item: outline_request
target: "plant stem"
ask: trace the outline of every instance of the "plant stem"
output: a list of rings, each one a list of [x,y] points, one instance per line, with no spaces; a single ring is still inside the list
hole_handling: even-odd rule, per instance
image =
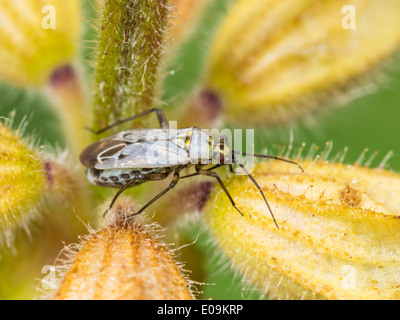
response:
[[[96,88],[94,103],[95,114],[94,121],[95,128],[104,127],[116,121],[152,107],[156,102],[157,95],[155,91],[159,81],[159,69],[165,31],[168,25],[169,11],[168,0],[157,1],[153,0],[106,0],[101,20],[100,35],[97,65]]]

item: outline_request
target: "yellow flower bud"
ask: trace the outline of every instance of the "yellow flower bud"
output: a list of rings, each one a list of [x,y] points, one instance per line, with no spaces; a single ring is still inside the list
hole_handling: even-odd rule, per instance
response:
[[[245,274],[246,278],[272,297],[284,299],[288,298],[369,299],[400,299],[400,240],[398,236],[400,231],[400,203],[398,195],[400,191],[400,175],[379,168],[375,169],[324,162],[300,161],[306,172],[302,173],[297,168],[277,161],[257,165],[253,176],[262,188],[275,216],[279,229],[275,225],[258,191],[246,176],[234,176],[224,182],[245,217],[241,217],[232,206],[223,192],[215,191],[206,206],[205,212],[208,223],[217,241],[223,250],[231,259],[234,265]]]
[[[26,145],[19,136],[14,134],[11,130],[0,123],[0,243],[5,240],[9,246],[12,239],[13,231],[16,226],[26,226],[26,220],[30,220],[36,211],[38,203],[44,194],[46,186],[49,182],[46,177],[43,161]]]
[[[72,63],[76,57],[80,34],[80,1],[76,0],[63,1],[59,0],[49,0],[44,2],[35,0],[22,0],[18,1],[0,0],[0,58],[2,62],[0,66],[0,77],[17,85],[39,86],[47,83],[52,73],[58,68]]]
[[[320,107],[321,98],[332,96],[335,89],[345,89],[354,80],[361,77],[397,50],[400,44],[400,2],[396,0],[380,1],[358,0],[354,1],[336,0],[319,1],[301,0],[270,1],[262,0],[238,0],[231,8],[217,34],[212,49],[209,68],[204,86],[220,95],[226,110],[226,116],[229,120],[239,122],[268,123],[284,121]]]
[[[52,217],[53,220],[61,220],[60,225],[65,227],[69,226],[71,232],[80,229],[72,215],[72,211],[82,216],[90,216],[87,202],[85,198],[86,194],[82,185],[82,181],[76,177],[76,170],[66,167],[66,158],[62,159],[62,165],[56,160],[37,151],[22,139],[18,133],[14,133],[11,129],[0,123],[0,245],[6,243],[10,248],[15,236],[15,231],[19,228],[29,229],[29,222],[45,211],[43,203],[47,206],[58,208],[62,212],[68,211],[68,216],[62,216],[61,213]]]
[[[126,220],[126,213],[133,212],[132,205],[125,201],[120,201],[110,214],[116,214],[110,224],[102,229],[90,235],[80,248],[71,266],[65,275],[60,286],[54,296],[55,299],[86,299],[113,300],[117,299],[130,300],[142,300],[165,299],[171,300],[194,299],[188,287],[188,283],[166,247],[155,238],[154,230],[149,227],[145,227],[137,220]]]

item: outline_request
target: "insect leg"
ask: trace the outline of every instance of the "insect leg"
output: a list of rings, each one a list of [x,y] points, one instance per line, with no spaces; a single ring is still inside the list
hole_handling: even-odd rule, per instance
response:
[[[264,194],[264,193],[259,185],[256,181],[244,166],[244,165],[238,162],[236,162],[244,171],[247,175],[253,182],[260,192],[263,198],[270,213],[275,224],[277,228],[278,230],[279,228],[271,208]]]
[[[197,173],[190,174],[179,178],[182,179],[187,178],[199,175],[201,174],[199,172],[195,172]],[[218,164],[214,166],[206,170],[213,170],[218,168],[224,165],[225,164]]]
[[[297,162],[290,160],[274,156],[258,154],[251,154],[238,151],[233,151],[234,154],[238,154],[246,156],[250,156],[262,158],[272,159],[281,161],[296,165],[297,166],[298,166],[301,171],[304,172],[304,170]]]
[[[132,187],[136,182],[138,180],[137,178],[132,180],[128,183],[119,189],[118,191],[113,198],[108,209],[107,210],[103,215],[103,217],[111,210],[116,201],[120,194],[128,188]],[[147,174],[146,177],[150,180],[162,180],[168,177],[172,171],[173,170],[166,169],[166,172],[161,173],[157,173]]]
[[[175,187],[178,182],[180,178],[179,173],[180,170],[176,170],[175,172],[174,170],[174,175],[172,180],[168,187],[157,195],[152,199],[137,212],[128,216],[127,218],[137,215],[141,213],[148,207],[157,200],[165,194],[170,190]]]
[[[112,208],[120,194],[128,188],[132,186],[133,186],[137,179],[134,179],[119,189],[117,193],[114,196],[108,208],[103,215],[104,218],[106,215]]]
[[[244,216],[242,212],[237,208],[235,203],[233,199],[228,191],[225,186],[223,182],[220,178],[216,172],[210,171],[208,170],[210,169],[203,169],[197,166],[196,165],[196,170],[199,174],[209,176],[215,178],[219,183],[221,187],[229,199],[233,207],[243,216]]]
[[[156,112],[158,117],[160,128],[164,129],[168,129],[169,125],[164,113],[161,109],[157,108],[153,108],[148,110],[128,118],[124,119],[123,119],[103,128],[97,131],[87,127],[84,128],[95,134],[100,134],[114,127],[129,121],[132,121],[144,116],[153,112]]]

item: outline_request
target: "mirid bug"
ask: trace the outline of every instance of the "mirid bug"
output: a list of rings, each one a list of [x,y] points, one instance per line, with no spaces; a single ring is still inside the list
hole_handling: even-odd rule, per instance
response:
[[[80,155],[80,161],[86,168],[86,174],[89,181],[93,184],[100,186],[119,188],[105,214],[110,210],[121,193],[128,188],[150,181],[162,180],[173,174],[172,180],[168,187],[153,198],[138,211],[130,216],[139,214],[174,187],[180,179],[201,175],[209,176],[216,179],[234,208],[243,216],[218,174],[213,170],[228,164],[233,173],[233,163],[241,167],[260,192],[277,228],[279,228],[268,202],[261,188],[242,163],[238,161],[236,155],[241,155],[272,159],[283,161],[296,165],[303,171],[300,165],[293,161],[273,156],[258,154],[248,154],[238,151],[231,150],[223,136],[217,141],[197,127],[170,130],[167,120],[161,109],[154,108],[120,121],[98,131],[88,129],[96,134],[102,133],[120,124],[137,119],[153,112],[157,113],[160,128],[146,129],[148,128],[126,130],[93,143],[83,150]],[[184,168],[195,167],[195,173],[181,177],[180,173]]]

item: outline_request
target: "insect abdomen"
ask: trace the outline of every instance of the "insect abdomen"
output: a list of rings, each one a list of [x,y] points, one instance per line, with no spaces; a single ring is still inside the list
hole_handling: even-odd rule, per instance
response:
[[[94,185],[119,188],[125,185],[130,182],[134,179],[138,180],[138,184],[142,183],[141,177],[141,173],[139,171],[126,169],[127,170],[117,169],[103,170],[99,170],[92,168],[86,170],[88,180]]]

